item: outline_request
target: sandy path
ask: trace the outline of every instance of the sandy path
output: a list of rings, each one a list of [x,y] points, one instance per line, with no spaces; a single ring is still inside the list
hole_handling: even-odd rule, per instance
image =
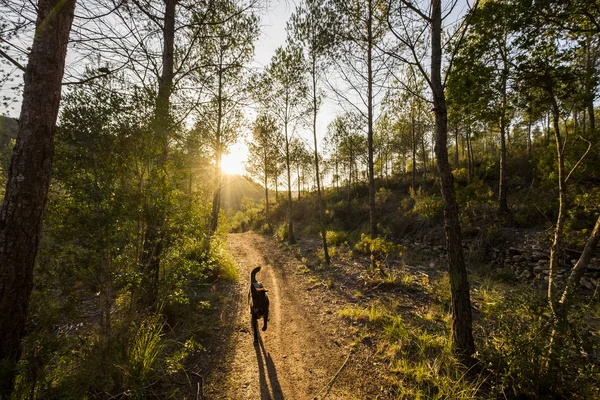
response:
[[[230,354],[224,356],[226,365],[217,376],[212,376],[213,384],[209,399],[290,399],[295,400],[314,399],[320,391],[319,399],[327,392],[323,389],[334,376],[348,355],[348,350],[335,343],[333,332],[337,317],[323,311],[318,301],[307,288],[308,284],[298,269],[300,263],[273,243],[256,234],[246,233],[229,235],[228,245],[240,268],[240,282],[236,290],[236,298],[229,317],[234,326]],[[270,305],[270,319],[267,332],[262,332],[258,347],[253,345],[249,311],[247,301],[250,270],[259,265],[263,267],[257,277],[269,291]],[[353,399],[351,388],[345,388],[344,381],[339,380],[327,395],[327,399]],[[215,377],[222,382],[214,382]]]

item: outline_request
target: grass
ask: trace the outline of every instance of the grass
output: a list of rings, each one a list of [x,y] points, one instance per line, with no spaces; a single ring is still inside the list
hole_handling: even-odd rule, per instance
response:
[[[398,304],[391,300],[386,301],[374,301],[366,307],[349,306],[338,311],[341,317],[362,325],[365,329],[359,333],[359,343],[362,337],[376,337],[380,355],[387,361],[391,379],[390,383],[396,394],[396,398],[407,399],[472,399],[476,398],[483,379],[479,377],[467,377],[467,371],[457,362],[452,353],[449,339],[449,329],[447,323],[430,324],[426,321],[439,321],[439,315],[433,311],[429,311],[424,318],[414,314],[401,315],[398,310]]]

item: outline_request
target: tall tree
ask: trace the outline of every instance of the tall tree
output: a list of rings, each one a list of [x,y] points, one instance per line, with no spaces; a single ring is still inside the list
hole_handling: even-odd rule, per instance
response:
[[[391,61],[380,49],[386,34],[387,28],[385,22],[386,2],[382,0],[352,1],[337,0],[334,2],[336,11],[339,15],[337,32],[339,37],[336,41],[337,50],[334,57],[334,64],[341,80],[346,82],[358,100],[353,97],[348,96],[344,90],[335,89],[336,93],[363,116],[366,127],[367,135],[369,194],[369,212],[370,216],[369,233],[371,238],[377,238],[377,219],[375,205],[374,150],[374,126],[376,118],[375,114],[378,96],[388,78]]]
[[[463,76],[463,80],[477,80],[479,86],[475,90],[479,92],[480,101],[472,106],[483,108],[478,114],[484,115],[499,127],[500,135],[499,178],[498,191],[498,211],[500,215],[508,213],[507,160],[507,139],[513,106],[512,96],[513,67],[516,55],[515,37],[518,33],[515,27],[520,21],[512,15],[519,12],[511,0],[495,0],[482,3],[472,19],[471,28],[464,38],[460,38],[460,48],[456,48],[457,53],[457,64],[463,70],[458,73]],[[464,92],[457,96],[464,96]],[[462,102],[467,100],[463,97]]]
[[[175,54],[174,49],[177,0],[165,0],[164,13],[162,21],[162,71],[158,80],[158,90],[155,101],[154,130],[155,139],[159,146],[159,150],[154,167],[151,172],[150,178],[156,193],[152,202],[148,203],[146,210],[147,227],[144,241],[142,258],[141,262],[143,270],[141,285],[141,305],[145,307],[153,307],[157,299],[161,256],[163,251],[164,229],[165,224],[167,196],[166,191],[166,165],[168,157],[168,146],[170,133],[173,123],[171,116],[171,97],[173,89]]]
[[[570,179],[583,160],[589,153],[592,146],[591,142],[581,136],[589,145],[577,157],[578,161],[574,162],[567,157],[570,144],[569,130],[567,124],[561,125],[561,119],[570,113],[574,104],[585,104],[586,96],[581,96],[579,91],[572,90],[572,88],[585,86],[586,75],[581,73],[576,57],[577,35],[573,36],[570,29],[559,29],[555,24],[547,25],[546,10],[531,10],[529,23],[525,28],[519,44],[523,50],[519,58],[517,68],[521,87],[539,90],[540,99],[550,110],[554,139],[553,147],[556,152],[556,175],[558,190],[558,209],[556,222],[554,228],[554,238],[550,250],[550,260],[548,280],[548,299],[549,307],[552,311],[559,331],[564,332],[567,320],[567,305],[577,284],[582,275],[581,269],[587,264],[585,255],[572,273],[561,297],[559,280],[557,276],[565,239],[565,227],[570,207],[569,189]],[[589,240],[592,244],[597,238],[598,233],[594,232]]]
[[[200,60],[205,67],[202,71],[204,88],[209,101],[198,109],[200,115],[197,127],[205,140],[209,143],[215,162],[215,184],[209,233],[213,235],[217,228],[221,200],[222,180],[221,161],[223,153],[239,138],[243,116],[241,109],[246,98],[244,87],[244,66],[251,60],[254,50],[254,43],[258,34],[258,18],[251,13],[243,13],[239,6],[232,2],[221,2],[219,9],[214,9],[207,21],[208,26],[204,28],[204,33],[208,37],[201,42],[205,53]],[[237,18],[226,18],[235,14]]]
[[[70,31],[74,16],[75,0],[40,0],[37,6],[38,11],[34,38],[24,78],[25,82],[17,140],[13,152],[4,199],[0,213],[0,398],[8,398],[11,394],[16,364],[21,354],[20,343],[23,336],[30,296],[33,285],[33,269],[38,248],[42,217],[47,197],[54,146],[55,128],[61,96],[61,88]]]
[[[434,107],[436,132],[435,139],[435,152],[444,206],[444,226],[446,237],[447,260],[452,296],[452,335],[454,350],[461,361],[467,365],[472,365],[475,348],[472,330],[472,317],[470,295],[470,289],[462,247],[461,230],[454,186],[454,179],[448,159],[447,138],[448,133],[446,96],[445,87],[446,80],[442,76],[443,45],[442,40],[444,18],[451,14],[447,10],[442,14],[442,0],[416,3],[406,0],[390,0],[388,20],[393,34],[400,44],[394,56],[402,61],[415,66],[429,85]],[[429,44],[430,54],[426,53],[427,46],[423,47],[421,42],[423,34],[429,31]],[[463,35],[469,20],[468,15],[458,31],[458,35]],[[430,71],[425,70],[425,58],[430,59]],[[448,70],[451,70],[452,60],[450,58]],[[420,21],[417,25],[413,21]]]
[[[321,193],[321,186],[319,164],[319,157],[317,137],[317,116],[321,98],[319,91],[319,83],[324,71],[326,56],[333,41],[334,13],[324,0],[306,0],[303,4],[297,7],[288,24],[288,33],[291,37],[291,42],[296,43],[305,50],[311,82],[311,95],[312,125],[314,149],[314,159],[320,229],[325,259],[326,264],[331,263],[326,239],[326,228],[324,222],[323,201]]]
[[[276,167],[274,164],[277,157],[278,150],[276,140],[276,134],[277,128],[275,120],[265,115],[260,115],[255,121],[252,128],[252,140],[249,144],[249,156],[248,163],[246,168],[250,175],[262,181],[265,192],[265,220],[269,231],[272,231],[269,212],[269,177],[273,174]]]
[[[358,167],[360,158],[365,158],[366,145],[366,139],[361,128],[362,117],[357,113],[347,113],[337,117],[328,125],[327,132],[326,141],[335,153],[347,174],[346,182],[347,190],[347,207],[350,208],[352,184],[358,181]]]
[[[290,124],[298,119],[306,111],[303,101],[306,97],[305,66],[303,55],[300,49],[288,44],[285,48],[280,47],[276,49],[275,53],[265,71],[259,79],[254,90],[256,99],[260,104],[263,111],[275,117],[283,129],[284,137],[284,152],[287,177],[288,205],[288,241],[292,244],[296,242],[293,228],[292,201],[290,143],[291,137]]]

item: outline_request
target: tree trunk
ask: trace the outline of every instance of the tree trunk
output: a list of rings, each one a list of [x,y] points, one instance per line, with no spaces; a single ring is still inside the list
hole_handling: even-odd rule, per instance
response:
[[[589,125],[592,131],[592,136],[595,132],[594,97],[595,99],[595,79],[597,58],[593,57],[591,48],[592,46],[592,36],[589,32],[586,36],[586,47],[585,45],[586,53],[586,86],[585,84],[586,96],[585,105],[589,118]]]
[[[269,206],[268,185],[268,178],[267,167],[266,167],[268,162],[267,157],[267,152],[266,148],[262,151],[264,151],[264,162],[265,168],[264,175],[265,197],[265,215],[267,227],[269,232],[273,231],[272,230],[270,223],[269,212]]]
[[[506,152],[507,154],[506,145],[506,136],[505,131],[506,127],[502,124],[501,126],[500,141],[500,169],[499,186],[498,209],[498,213],[502,215],[508,213],[506,180],[507,176],[506,171]]]
[[[323,201],[321,191],[318,154],[317,139],[317,130],[316,126],[317,116],[317,92],[316,69],[316,60],[313,53],[312,64],[313,97],[313,128],[314,150],[315,168],[316,172],[317,194],[318,207],[320,228],[322,240],[325,261],[328,266],[330,263],[330,259],[326,237],[326,231],[323,212]]]
[[[447,139],[447,112],[445,95],[441,77],[442,51],[441,41],[442,29],[442,11],[441,0],[432,0],[431,39],[431,86],[433,98],[436,123],[436,137],[435,150],[440,177],[442,194],[444,206],[444,224],[446,236],[447,258],[452,296],[452,316],[453,320],[452,333],[454,350],[461,361],[466,365],[472,365],[475,348],[472,332],[472,320],[469,284],[462,249],[461,230],[459,220],[458,208],[455,197],[454,180],[448,160]]]
[[[474,163],[471,138],[471,133],[470,124],[467,128],[467,135],[466,139],[467,143],[467,147],[468,167],[469,172],[468,176],[469,180],[469,184],[472,180],[474,175]]]
[[[528,119],[528,123],[527,142],[527,159],[530,159],[531,157],[532,151],[532,147],[531,128],[532,122],[530,116]]]
[[[498,205],[498,213],[501,215],[508,213],[507,192],[507,149],[506,145],[507,127],[506,115],[507,97],[506,89],[508,73],[505,68],[502,74],[502,113],[500,119],[500,163]],[[505,54],[506,48],[505,51],[501,54]],[[506,61],[504,61],[505,65],[506,67]]]
[[[0,398],[8,398],[12,390],[16,366],[21,354],[20,344],[25,332],[25,325],[33,282],[33,271],[39,240],[42,218],[48,192],[54,147],[54,140],[68,40],[74,15],[75,0],[41,0],[37,3],[38,11],[35,33],[24,78],[24,88],[18,134],[8,173],[5,194],[0,213]]]
[[[568,314],[568,309],[570,305],[570,301],[579,286],[582,277],[588,265],[600,240],[600,215],[596,222],[590,238],[589,238],[579,259],[571,272],[560,300],[558,304],[557,316],[558,324],[563,331],[566,327]]]
[[[223,147],[221,139],[221,130],[223,114],[222,106],[222,87],[223,89],[222,80],[222,70],[220,69],[218,73],[218,89],[217,100],[218,104],[216,132],[215,159],[215,191],[213,196],[213,200],[211,216],[211,222],[209,228],[209,236],[214,235],[218,227],[218,221],[220,206],[222,183],[222,175],[221,166]]]
[[[375,190],[374,167],[373,140],[373,81],[372,58],[373,43],[372,26],[373,21],[372,10],[372,0],[368,0],[368,7],[367,30],[367,104],[368,142],[368,163],[369,185],[369,205],[370,227],[370,237],[374,240],[377,236],[377,226],[375,204]]]
[[[456,149],[455,154],[455,169],[458,169],[459,167],[459,130],[458,123],[455,127],[455,145]]]
[[[546,146],[548,146],[550,142],[550,128],[551,122],[550,124],[551,115],[550,111],[548,111],[546,116],[547,118],[546,128],[545,132]]]
[[[564,160],[562,150],[562,141],[559,123],[559,107],[551,90],[549,94],[552,98],[553,118],[553,122],[555,133],[555,139],[557,155],[558,180],[559,192],[559,207],[557,220],[555,228],[554,240],[550,250],[550,261],[548,281],[548,299],[551,310],[556,313],[556,282],[555,282],[559,261],[559,255],[562,249],[563,235],[563,230],[566,217],[567,199],[567,193],[564,172]]]
[[[214,235],[217,230],[218,226],[218,219],[220,208],[222,182],[221,163],[222,157],[220,148],[215,155],[216,159],[215,168],[215,184],[216,186],[214,191],[213,198],[211,213],[211,221],[209,227],[209,236]],[[218,146],[220,147],[220,143]]]
[[[159,88],[156,100],[154,131],[156,138],[160,144],[162,153],[158,157],[151,181],[156,187],[157,198],[149,199],[155,203],[150,206],[147,230],[144,241],[142,259],[143,273],[141,283],[141,305],[146,308],[154,307],[157,302],[160,261],[163,248],[163,231],[166,215],[165,205],[166,201],[166,173],[165,169],[168,153],[168,140],[170,124],[170,96],[172,92],[174,61],[175,11],[178,0],[165,0],[165,12],[163,34],[162,73],[159,82]]]
[[[414,108],[411,113],[412,131],[412,166],[411,185],[414,191],[416,189],[416,154],[417,150],[416,135],[416,128],[414,114]]]
[[[420,129],[421,131],[421,147],[423,163],[423,181],[425,182],[427,178],[427,162],[428,160],[425,146],[424,133],[421,128]],[[418,125],[420,127],[420,121],[419,120]]]
[[[287,119],[284,124],[285,134],[286,158],[287,175],[288,183],[288,210],[287,214],[288,220],[288,240],[290,244],[295,244],[296,241],[293,229],[292,205],[291,182],[291,171],[289,146],[288,129],[288,124]]]

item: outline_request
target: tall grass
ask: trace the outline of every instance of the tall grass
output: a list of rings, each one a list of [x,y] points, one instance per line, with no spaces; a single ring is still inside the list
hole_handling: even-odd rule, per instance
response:
[[[164,350],[166,345],[163,339],[163,332],[165,324],[161,316],[157,314],[146,319],[136,328],[136,332],[126,353],[126,361],[124,367],[124,383],[128,397],[143,399],[147,397],[152,387],[158,380],[160,372],[160,357]]]

